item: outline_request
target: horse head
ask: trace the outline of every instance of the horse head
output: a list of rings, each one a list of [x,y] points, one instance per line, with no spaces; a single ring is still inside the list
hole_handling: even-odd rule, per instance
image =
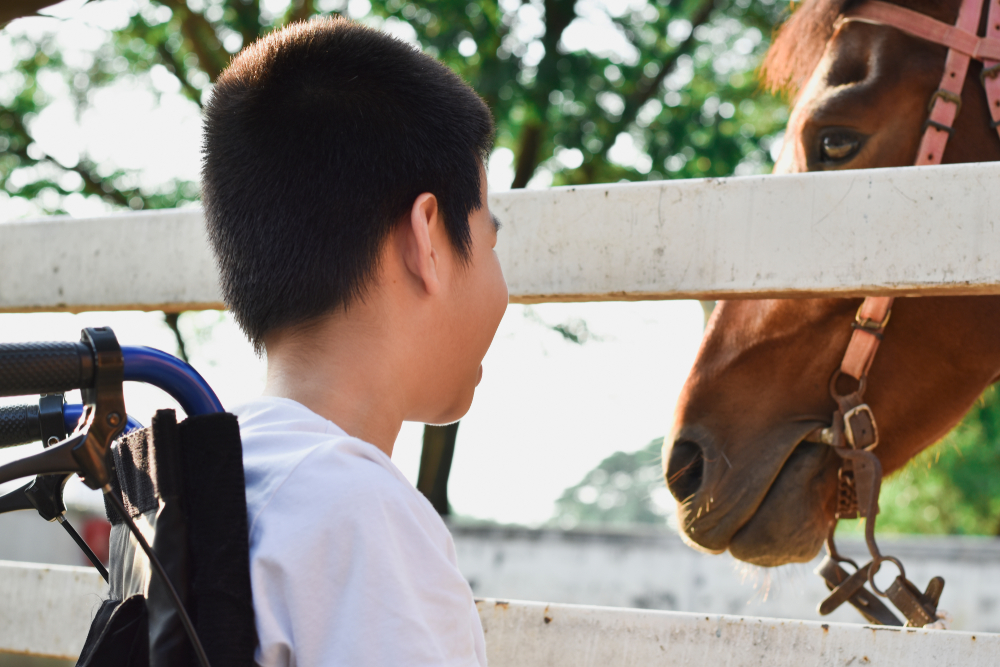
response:
[[[767,566],[811,560],[819,550],[834,517],[839,459],[827,445],[806,441],[818,427],[829,426],[835,404],[828,385],[844,354],[861,299],[729,300],[718,304],[708,322],[701,348],[679,399],[673,432],[663,448],[667,484],[678,503],[680,531],[691,546],[714,553],[728,550],[740,560]],[[779,173],[913,165],[923,133],[928,105],[941,81],[947,49],[883,25],[844,19],[844,13],[860,3],[841,0],[806,0],[779,32],[764,64],[768,84],[794,92],[793,107],[775,171]],[[896,470],[947,432],[1000,373],[1000,297],[925,297],[897,299],[881,346],[869,373],[865,398],[877,416],[880,442],[875,451],[886,473]],[[971,62],[960,109],[942,162],[1000,161],[1000,139],[993,128],[980,80],[981,63]],[[897,3],[950,24],[955,22],[960,0],[903,0]]]

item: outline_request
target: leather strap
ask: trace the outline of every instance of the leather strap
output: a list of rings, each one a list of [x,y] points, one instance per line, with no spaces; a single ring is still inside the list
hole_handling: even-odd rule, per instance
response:
[[[983,38],[977,36],[979,14],[983,4],[978,0],[964,0],[960,9],[959,18],[955,25],[950,25],[913,10],[878,0],[870,0],[844,13],[845,20],[855,20],[869,23],[894,27],[913,36],[948,47],[972,58],[979,60],[987,59],[1000,60],[1000,42],[990,36]]]
[[[941,83],[929,102],[929,113],[915,163],[919,165],[940,164],[956,117],[961,107],[961,95],[971,58],[993,62],[1000,61],[1000,13],[996,13],[997,21],[991,20],[990,26],[995,31],[984,38],[977,37],[978,24],[982,9],[981,0],[962,0],[956,25],[952,26],[910,9],[877,0],[870,0],[844,14],[844,20],[854,20],[893,27],[914,36],[949,48]],[[991,101],[991,114],[996,112],[1000,118],[1000,82],[995,78],[990,80],[997,98]],[[990,10],[993,19],[995,4]]]
[[[988,105],[994,128],[1000,133],[1000,59],[983,59],[982,83],[988,100]],[[989,4],[986,38],[1000,41],[1000,0],[986,0]]]
[[[962,0],[955,27],[956,33],[976,39],[976,47],[972,53],[965,53],[960,48],[950,47],[946,58],[944,71],[939,88],[930,101],[927,125],[917,154],[916,165],[940,164],[956,117],[961,107],[961,95],[966,77],[971,56],[982,58],[977,52],[982,45],[992,45],[1000,47],[1000,43],[981,39],[976,36],[982,5],[980,0]],[[1000,48],[994,53],[1000,60]]]
[[[840,371],[860,381],[867,374],[881,341],[881,336],[888,319],[894,299],[893,297],[866,297],[857,315],[854,330],[841,364]]]

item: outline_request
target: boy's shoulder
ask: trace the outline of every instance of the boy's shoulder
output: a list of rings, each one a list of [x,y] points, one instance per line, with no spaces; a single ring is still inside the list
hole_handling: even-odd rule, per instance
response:
[[[241,421],[249,526],[250,566],[259,643],[257,664],[444,665],[485,664],[485,650],[472,593],[458,567],[454,545],[444,523],[430,504],[377,447],[353,437],[303,406],[285,399],[263,399],[234,410]]]
[[[350,521],[360,518],[359,507],[377,507],[410,516],[420,523],[438,524],[440,520],[433,508],[396,467],[387,455],[375,446],[345,433],[342,429],[292,399],[265,397],[240,406],[235,411],[240,423],[250,532],[261,513],[282,514],[293,511],[315,517],[318,512],[328,519]]]

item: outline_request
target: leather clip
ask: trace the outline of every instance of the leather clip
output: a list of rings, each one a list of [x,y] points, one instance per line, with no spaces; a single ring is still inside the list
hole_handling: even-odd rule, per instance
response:
[[[898,575],[886,591],[886,595],[907,619],[907,627],[921,627],[937,621],[937,604],[944,586],[944,580],[940,577],[933,578],[928,585],[926,592],[921,593],[917,587],[902,575]]]
[[[892,626],[902,626],[902,623],[889,608],[885,605],[872,593],[864,587],[870,562],[850,575],[832,558],[828,554],[814,572],[824,577],[827,587],[833,592],[819,605],[818,610],[821,615],[828,615],[846,601],[854,607],[871,623]]]

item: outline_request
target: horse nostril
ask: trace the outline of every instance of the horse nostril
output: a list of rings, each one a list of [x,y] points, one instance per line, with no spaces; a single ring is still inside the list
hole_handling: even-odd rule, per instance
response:
[[[704,467],[704,456],[701,448],[697,443],[687,440],[681,440],[674,443],[670,453],[667,469],[667,485],[674,498],[680,502],[687,500],[697,492],[701,485]]]

